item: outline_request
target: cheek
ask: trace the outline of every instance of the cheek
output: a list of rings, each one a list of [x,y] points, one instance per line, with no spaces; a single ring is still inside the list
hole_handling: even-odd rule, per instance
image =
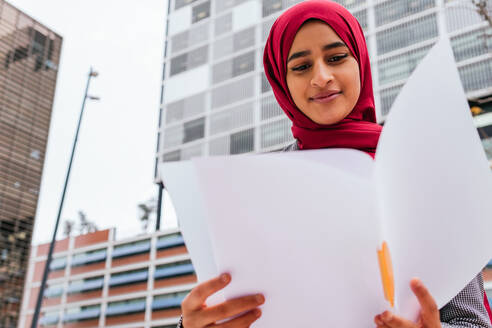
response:
[[[297,107],[300,108],[302,107],[304,96],[304,89],[302,79],[298,78],[299,77],[288,76],[286,80],[287,80],[287,85],[292,98]]]
[[[352,74],[347,74],[346,85],[347,91],[350,97],[350,101],[351,101],[355,107],[355,105],[360,95],[361,85],[359,71],[358,66],[354,66],[356,67],[351,70]]]

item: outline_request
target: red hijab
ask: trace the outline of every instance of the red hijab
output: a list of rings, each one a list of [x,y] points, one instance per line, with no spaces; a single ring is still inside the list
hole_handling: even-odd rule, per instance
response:
[[[285,11],[275,22],[272,27],[266,43],[264,54],[264,71],[272,87],[275,96],[280,106],[291,120],[293,124],[292,131],[300,149],[339,148],[351,148],[364,151],[374,157],[382,127],[376,124],[376,120],[370,63],[366,44],[362,29],[356,19],[342,5],[326,0],[312,0],[302,2]],[[318,19],[327,23],[346,44],[358,63],[360,72],[361,89],[359,98],[351,113],[344,120],[332,125],[323,125],[315,123],[298,109],[293,100],[288,89],[286,80],[287,66],[287,58],[295,36],[301,25],[309,19]]]

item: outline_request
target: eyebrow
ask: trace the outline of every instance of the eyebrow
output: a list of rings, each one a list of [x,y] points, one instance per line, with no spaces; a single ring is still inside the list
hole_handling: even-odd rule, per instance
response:
[[[347,47],[345,43],[338,41],[337,42],[331,43],[324,46],[323,46],[322,50],[324,51],[329,50],[334,48],[343,47]],[[303,51],[297,52],[293,54],[288,58],[287,63],[294,59],[306,56],[312,53],[310,52],[312,51],[307,50]]]

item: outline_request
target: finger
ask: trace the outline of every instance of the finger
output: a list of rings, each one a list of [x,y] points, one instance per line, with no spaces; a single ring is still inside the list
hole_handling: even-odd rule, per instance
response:
[[[203,311],[203,314],[201,315],[203,322],[199,322],[205,326],[211,323],[229,318],[235,316],[244,312],[252,310],[264,303],[265,299],[263,295],[259,294],[255,294],[230,300],[215,306],[209,308]]]
[[[223,323],[210,326],[210,328],[223,328],[248,327],[261,316],[261,310],[259,309],[255,309],[253,310],[248,312],[240,316],[229,321]]]
[[[378,315],[374,317],[374,322],[377,326],[378,328],[380,327],[384,327],[385,325],[381,318],[381,315]]]
[[[377,315],[376,317],[375,315],[374,322],[377,326],[377,328],[391,328],[385,324],[382,320],[381,317],[381,315]]]
[[[182,302],[182,307],[183,313],[196,310],[201,309],[207,298],[211,295],[224,288],[231,281],[231,277],[229,273],[224,273],[217,277],[211,279],[198,285],[194,288],[191,291]]]
[[[397,316],[392,313],[388,311],[385,311],[381,316],[381,320],[382,320],[384,324],[391,328],[417,328],[417,326],[412,322],[399,316]]]
[[[418,278],[413,278],[410,283],[411,288],[413,292],[417,298],[421,307],[421,317],[424,322],[429,322],[429,320],[436,320],[436,318],[439,318],[439,310],[436,303],[434,299],[429,292],[422,282]]]

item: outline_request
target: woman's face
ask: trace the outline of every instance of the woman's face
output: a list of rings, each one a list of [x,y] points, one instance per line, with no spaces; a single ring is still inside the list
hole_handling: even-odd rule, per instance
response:
[[[287,71],[286,79],[289,91],[297,107],[315,123],[326,125],[334,124],[345,118],[352,110],[356,104],[360,93],[360,77],[358,64],[348,48],[331,27],[320,21],[314,20],[306,23],[300,28],[295,37],[288,56]]]

